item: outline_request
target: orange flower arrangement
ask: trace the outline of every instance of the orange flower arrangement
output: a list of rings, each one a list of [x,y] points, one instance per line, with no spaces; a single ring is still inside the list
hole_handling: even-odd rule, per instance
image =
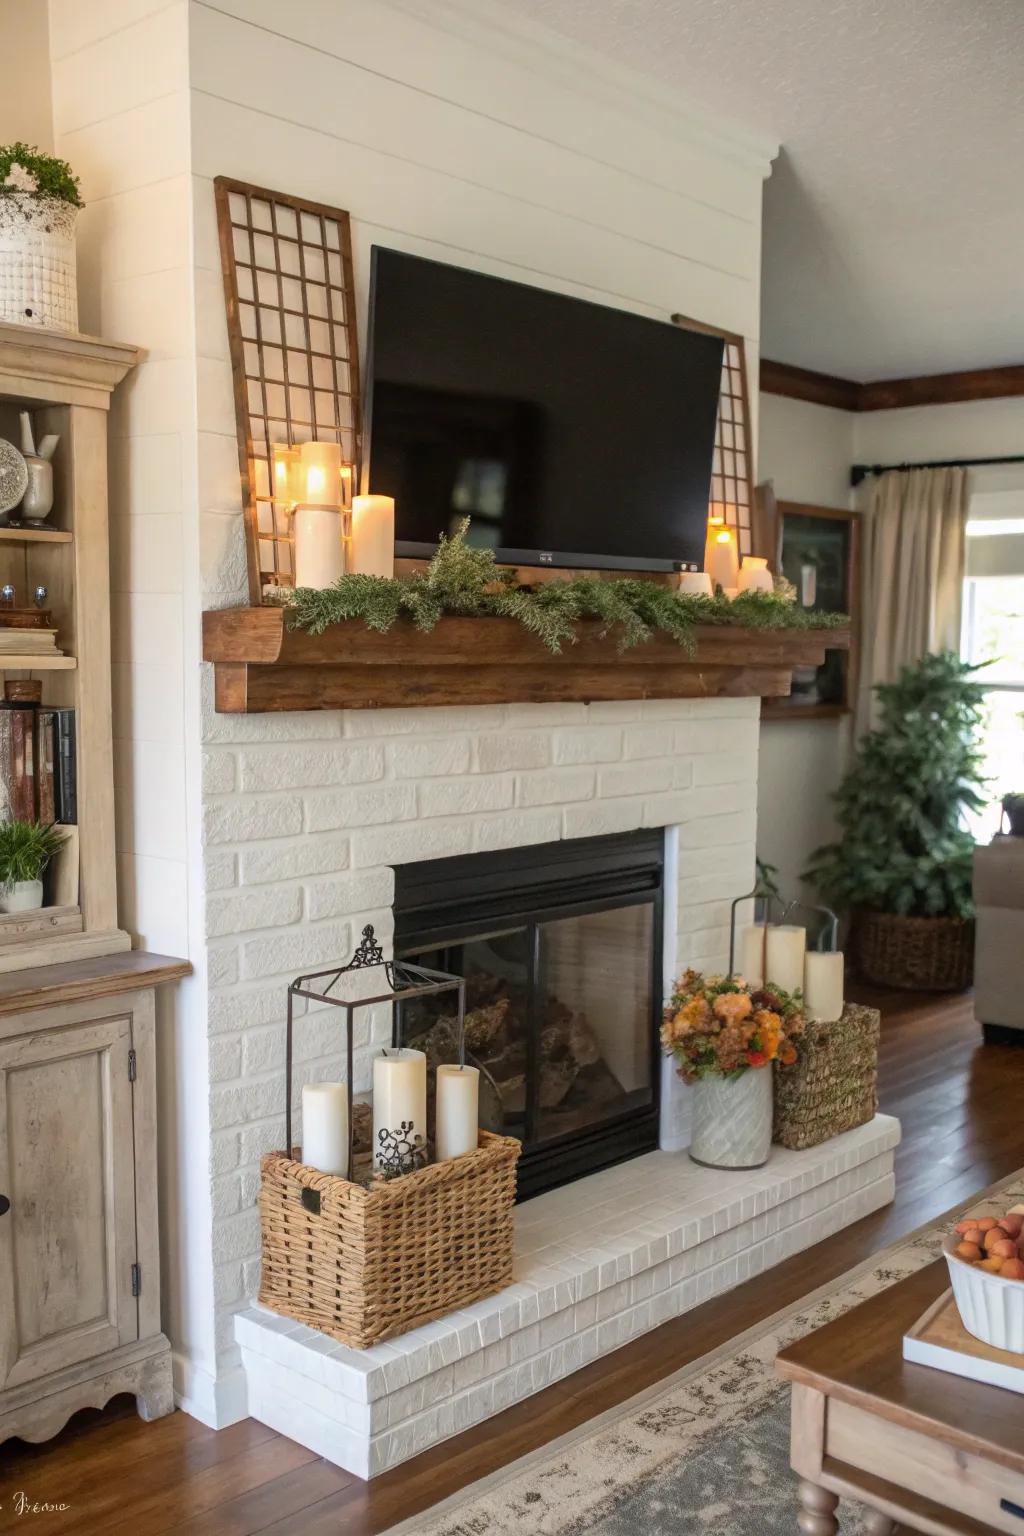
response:
[[[661,1033],[662,1046],[679,1061],[678,1074],[689,1083],[707,1075],[736,1076],[747,1070],[766,1067],[776,1060],[790,1066],[797,1058],[796,1040],[804,1027],[801,995],[787,993],[776,987],[752,988],[740,977],[708,976],[689,969],[679,981],[665,1012]]]

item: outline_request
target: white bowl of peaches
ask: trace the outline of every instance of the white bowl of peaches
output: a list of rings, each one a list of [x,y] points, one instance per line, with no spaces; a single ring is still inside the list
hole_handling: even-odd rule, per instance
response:
[[[953,1292],[963,1325],[973,1336],[999,1349],[1024,1354],[1024,1207],[1019,1206],[1002,1216],[970,1216],[957,1223],[954,1233],[942,1244],[951,1278]]]

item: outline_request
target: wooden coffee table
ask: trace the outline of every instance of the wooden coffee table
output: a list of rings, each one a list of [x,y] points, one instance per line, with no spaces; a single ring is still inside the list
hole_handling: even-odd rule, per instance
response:
[[[832,1536],[840,1529],[834,1515],[840,1494],[869,1507],[868,1531],[878,1536],[903,1528],[939,1536],[991,1536],[992,1531],[1024,1534],[1024,1396],[902,1360],[902,1336],[949,1285],[947,1266],[940,1260],[888,1289],[779,1354],[779,1374],[793,1382],[791,1464],[801,1479],[799,1529],[807,1536]]]

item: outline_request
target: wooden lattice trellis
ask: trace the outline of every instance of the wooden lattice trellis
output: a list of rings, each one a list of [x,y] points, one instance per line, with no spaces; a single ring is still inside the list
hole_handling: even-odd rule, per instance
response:
[[[219,176],[215,186],[234,385],[240,469],[246,518],[250,601],[261,604],[266,585],[293,585],[292,535],[285,505],[274,501],[271,456],[274,445],[295,446],[314,439],[340,443],[343,460],[358,469],[360,442],[359,367],[349,217],[345,211]]]
[[[709,515],[722,516],[726,524],[736,529],[740,556],[754,553],[768,555],[772,551],[758,547],[761,542],[755,534],[756,512],[752,484],[751,428],[744,337],[719,329],[677,314],[672,316],[673,322],[684,328],[720,336],[724,343],[722,373],[711,478]]]

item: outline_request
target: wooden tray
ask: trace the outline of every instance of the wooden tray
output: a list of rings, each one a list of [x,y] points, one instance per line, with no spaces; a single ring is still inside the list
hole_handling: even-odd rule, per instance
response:
[[[983,1342],[967,1332],[962,1323],[951,1290],[946,1290],[903,1337],[903,1355],[905,1360],[1024,1394],[1024,1355],[998,1349]]]

